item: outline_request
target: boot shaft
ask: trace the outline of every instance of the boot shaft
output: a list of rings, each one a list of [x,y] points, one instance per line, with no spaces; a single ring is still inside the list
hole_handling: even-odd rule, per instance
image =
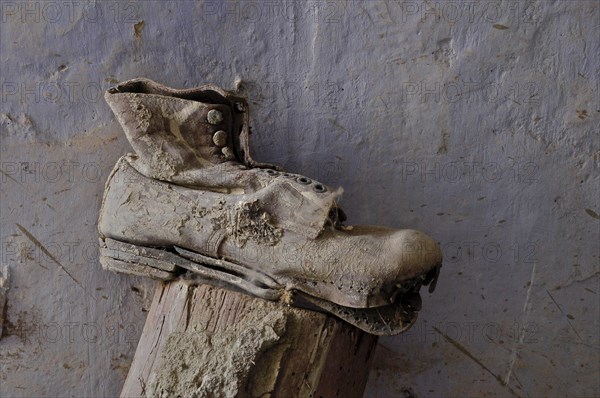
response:
[[[134,79],[120,84],[108,90],[105,95],[105,99],[115,114],[137,156],[135,167],[146,176],[167,181],[179,182],[183,175],[188,175],[194,170],[199,170],[226,162],[238,162],[250,167],[258,165],[250,156],[248,138],[249,130],[248,123],[249,119],[247,103],[244,99],[213,85],[205,85],[194,89],[184,90],[171,89],[147,79]]]

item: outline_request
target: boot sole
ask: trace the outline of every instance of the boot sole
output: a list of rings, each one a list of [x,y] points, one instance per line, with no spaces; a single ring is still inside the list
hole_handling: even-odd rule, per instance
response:
[[[278,301],[290,305],[331,314],[369,333],[377,335],[395,335],[407,330],[415,322],[420,306],[420,295],[416,292],[412,292],[396,299],[394,303],[385,306],[372,308],[354,308],[342,306],[295,289],[287,289],[267,275],[224,260],[216,259],[178,247],[174,247],[175,252],[127,243],[104,237],[100,243],[100,263],[105,270],[167,281],[178,278],[186,270],[192,272],[189,276],[200,282],[241,292],[272,301]]]
[[[178,254],[167,251],[123,242],[108,238],[101,241],[100,256],[100,261],[104,269],[116,272],[148,277],[164,281],[175,279],[183,269],[193,272],[196,278],[207,283],[231,286],[236,287],[258,297],[269,300],[279,300],[281,286],[267,276],[260,273],[223,260],[214,259],[185,249],[174,247]],[[255,281],[255,284],[245,279],[244,276]]]

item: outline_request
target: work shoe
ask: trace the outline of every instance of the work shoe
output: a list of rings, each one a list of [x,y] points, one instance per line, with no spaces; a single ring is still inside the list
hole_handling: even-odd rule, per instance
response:
[[[422,232],[371,226],[343,226],[345,216],[337,204],[342,189],[334,189],[304,176],[285,172],[276,166],[258,163],[251,158],[249,148],[248,106],[244,99],[213,85],[208,85],[189,90],[173,90],[144,78],[125,82],[107,91],[105,98],[113,110],[135,152],[121,157],[108,179],[100,214],[101,263],[105,269],[169,280],[184,274],[208,283],[246,292],[263,298],[326,311],[370,333],[384,335],[400,333],[412,325],[420,308],[419,288],[423,285],[435,286],[442,260],[441,252],[436,242]]]

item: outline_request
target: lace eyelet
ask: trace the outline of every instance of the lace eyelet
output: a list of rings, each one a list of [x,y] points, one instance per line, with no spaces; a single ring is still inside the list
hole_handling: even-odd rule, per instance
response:
[[[313,186],[313,190],[318,193],[322,193],[327,191],[327,188],[323,185],[319,183],[318,183]]]
[[[298,182],[304,185],[307,185],[311,183],[312,182],[309,178],[305,177],[299,177],[295,180]]]

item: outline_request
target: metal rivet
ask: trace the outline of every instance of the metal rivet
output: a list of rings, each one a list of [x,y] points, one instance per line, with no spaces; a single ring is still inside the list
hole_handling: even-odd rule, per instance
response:
[[[227,143],[227,133],[223,130],[217,130],[219,131],[215,132],[212,139],[214,144],[219,147],[224,147]]]
[[[305,177],[298,177],[296,180],[300,183],[306,185],[310,184],[312,182],[309,178]]]
[[[244,104],[241,102],[237,102],[236,101],[235,106],[236,111],[241,112],[245,111],[244,110]]]
[[[221,123],[223,120],[223,116],[221,112],[217,110],[213,109],[208,112],[207,117],[208,122],[213,125]]]
[[[326,192],[327,190],[327,188],[321,184],[315,184],[313,187],[313,189],[314,191],[319,193]]]
[[[227,160],[233,160],[235,157],[235,155],[233,151],[230,147],[223,147],[221,150],[223,155],[224,155]]]

